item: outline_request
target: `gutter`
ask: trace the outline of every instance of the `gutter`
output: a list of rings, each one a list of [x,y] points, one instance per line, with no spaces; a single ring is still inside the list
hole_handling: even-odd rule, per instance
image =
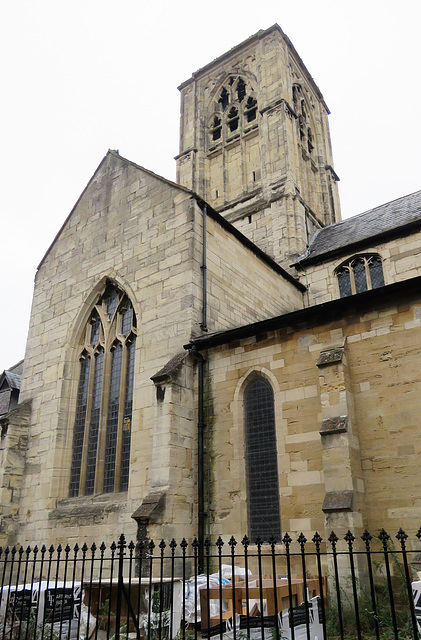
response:
[[[322,324],[345,315],[356,314],[393,303],[405,298],[409,295],[415,295],[421,298],[421,275],[407,280],[398,282],[375,289],[309,307],[254,323],[194,338],[183,347],[187,350],[202,351],[256,335],[265,332],[270,332],[284,327],[302,324],[314,325]]]

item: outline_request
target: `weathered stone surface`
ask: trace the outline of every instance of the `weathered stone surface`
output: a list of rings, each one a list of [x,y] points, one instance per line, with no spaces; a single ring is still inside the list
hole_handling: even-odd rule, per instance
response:
[[[322,509],[324,513],[339,511],[353,511],[353,491],[345,491],[330,492],[326,494],[323,502]]]
[[[320,356],[317,362],[317,367],[322,367],[328,365],[342,362],[344,350],[343,347],[334,347],[336,348],[329,349],[321,352]]]
[[[330,434],[341,433],[346,432],[348,427],[348,416],[338,416],[331,418],[327,418],[322,421],[322,426],[320,430],[320,435],[325,436]]]

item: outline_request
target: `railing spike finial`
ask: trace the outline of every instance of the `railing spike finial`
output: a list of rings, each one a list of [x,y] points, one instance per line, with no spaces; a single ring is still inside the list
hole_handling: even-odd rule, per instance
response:
[[[208,537],[206,537],[204,541],[204,545],[207,555],[209,555],[211,546],[211,539]]]
[[[169,544],[171,550],[174,555],[175,549],[177,546],[177,544],[174,538],[172,538]]]
[[[373,537],[366,528],[361,536],[361,540],[362,539],[366,547],[366,551],[369,552],[370,550],[370,543],[373,538]]]
[[[379,533],[378,536],[379,539],[382,543],[384,550],[387,550],[388,541],[390,540],[390,536],[389,535],[384,528],[382,528]]]
[[[316,547],[316,550],[319,551],[320,547],[320,545],[323,540],[320,534],[316,531],[312,539],[312,540]]]
[[[273,534],[269,539],[269,545],[270,543],[272,554],[275,550],[275,547],[277,543],[277,540],[275,536]]]
[[[181,540],[180,546],[183,551],[184,554],[188,545],[187,541],[185,537],[183,537],[182,542]]]
[[[216,542],[216,546],[217,546],[219,553],[224,545],[224,542],[220,535]]]
[[[408,536],[405,531],[401,528],[400,528],[396,536],[397,540],[400,542],[402,550],[405,551],[406,543],[407,538],[408,540]]]
[[[233,535],[231,537],[228,543],[231,548],[231,551],[234,552],[235,547],[237,544],[237,542]]]
[[[286,532],[283,537],[282,540],[288,550],[291,543],[292,543],[292,539],[288,532]]]
[[[244,535],[243,539],[242,539],[241,543],[246,550],[250,544],[250,541],[247,535]]]
[[[305,544],[307,541],[307,539],[303,533],[302,531],[298,537],[297,541],[300,545],[302,553],[304,553]]]
[[[159,544],[159,548],[160,548],[162,553],[163,553],[166,547],[166,543],[165,543],[164,539],[161,539],[160,543]]]
[[[416,534],[416,537],[420,540],[421,540],[421,526]]]

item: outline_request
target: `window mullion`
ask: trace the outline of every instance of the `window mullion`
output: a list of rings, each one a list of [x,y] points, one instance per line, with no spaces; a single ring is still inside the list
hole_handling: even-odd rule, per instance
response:
[[[353,266],[350,266],[349,268],[350,276],[350,280],[352,293],[353,295],[356,294],[356,287],[354,274],[354,270]]]
[[[126,380],[127,378],[127,366],[128,350],[125,344],[123,348],[120,384],[120,398],[118,416],[118,424],[116,448],[115,470],[114,483],[114,491],[116,492],[120,491],[121,469],[122,443],[123,439],[123,425],[125,406]]]
[[[96,360],[92,353],[89,354],[90,360],[90,367],[88,385],[88,391],[87,406],[85,420],[85,426],[82,453],[81,466],[81,470],[79,482],[79,495],[85,495],[85,487],[86,475],[87,459],[89,439],[89,433],[91,418],[93,395],[93,390],[96,364]]]
[[[98,442],[96,466],[95,485],[95,493],[98,494],[103,492],[103,484],[105,457],[106,437],[107,425],[108,409],[110,390],[110,383],[112,354],[108,344],[104,354],[104,371],[102,384],[101,409],[99,427]]]
[[[367,284],[367,289],[370,290],[372,289],[371,275],[370,271],[370,267],[369,260],[368,261],[365,257],[364,261],[365,263],[365,268]]]

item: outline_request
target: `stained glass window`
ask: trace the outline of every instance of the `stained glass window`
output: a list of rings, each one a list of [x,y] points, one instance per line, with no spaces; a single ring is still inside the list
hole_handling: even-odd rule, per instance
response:
[[[69,493],[71,497],[127,490],[129,481],[130,438],[131,433],[136,327],[136,317],[131,302],[123,291],[115,285],[108,283],[102,296],[92,310],[81,340],[80,370],[73,438],[73,447]]]
[[[266,542],[273,536],[279,540],[281,533],[276,437],[274,403],[273,391],[269,383],[263,377],[256,377],[248,385],[245,392],[246,455],[247,459],[247,477],[249,524],[250,536],[253,542],[259,535]]]

